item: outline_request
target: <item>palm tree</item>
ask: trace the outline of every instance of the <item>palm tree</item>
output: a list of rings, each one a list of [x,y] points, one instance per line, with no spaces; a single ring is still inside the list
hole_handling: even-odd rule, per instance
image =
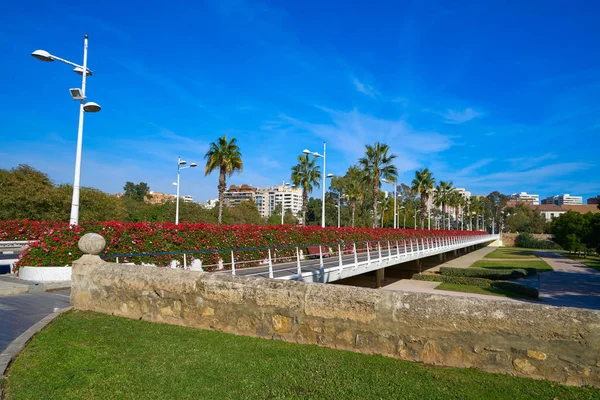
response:
[[[292,167],[292,173],[291,177],[292,183],[298,187],[303,187],[302,203],[303,223],[304,226],[306,223],[306,213],[308,201],[308,193],[312,191],[313,185],[319,188],[320,186],[319,181],[321,177],[320,167],[316,165],[317,157],[310,159],[308,154],[298,156],[298,164]]]
[[[484,205],[482,201],[479,197],[473,196],[471,197],[470,206],[471,212],[475,212],[476,222],[476,230],[479,230],[479,216],[484,210]]]
[[[352,227],[356,226],[355,225],[355,220],[356,206],[362,202],[364,198],[364,191],[363,187],[364,179],[364,175],[363,171],[356,166],[351,166],[346,173],[344,177],[345,184],[344,190],[349,202],[351,207],[352,217]]]
[[[395,181],[398,174],[396,166],[391,163],[397,156],[393,154],[388,155],[390,149],[389,145],[376,142],[373,146],[369,145],[365,145],[366,149],[365,157],[359,158],[359,164],[362,168],[365,174],[365,180],[372,185],[372,195],[373,227],[377,227],[377,201],[380,189],[380,179],[384,178],[391,181]]]
[[[420,194],[421,203],[420,224],[422,230],[424,227],[424,219],[428,209],[428,202],[430,193],[432,190],[435,183],[435,180],[432,173],[426,167],[425,169],[421,169],[415,172],[415,178],[412,182],[412,187],[414,191]]]
[[[441,207],[442,215],[442,227],[445,227],[444,218],[444,214],[446,211],[448,200],[449,194],[453,189],[452,185],[454,184],[450,181],[440,181],[440,182],[435,189],[434,197],[435,205]]]
[[[452,212],[456,225],[455,229],[458,229],[458,208],[459,208],[462,197],[460,193],[455,191],[451,191],[448,198],[448,204],[451,209],[452,209]]]
[[[219,171],[219,181],[218,185],[219,197],[219,202],[218,223],[222,224],[223,195],[226,188],[226,177],[231,175],[235,172],[241,172],[243,168],[242,156],[239,147],[236,143],[238,139],[234,138],[228,141],[226,134],[215,142],[211,143],[207,152],[204,157],[206,159],[205,176],[218,169]]]

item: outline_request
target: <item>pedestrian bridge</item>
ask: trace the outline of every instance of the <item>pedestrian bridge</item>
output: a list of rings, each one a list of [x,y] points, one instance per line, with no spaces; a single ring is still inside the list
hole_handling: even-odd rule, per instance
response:
[[[172,253],[152,253],[160,257],[171,256],[179,258],[183,262],[174,260],[170,262],[171,267],[225,274],[307,282],[327,283],[374,271],[383,272],[384,268],[439,255],[443,257],[447,253],[470,250],[499,239],[499,235],[466,235],[455,236],[413,238],[360,242],[351,242],[289,246],[277,246],[257,248],[249,248],[206,250]],[[131,262],[138,256],[148,257],[153,254],[115,254],[102,257],[106,259],[116,258],[116,262]],[[218,264],[202,264],[198,255],[203,253],[218,253]],[[261,258],[251,257],[257,253],[261,254]],[[307,249],[313,250],[306,255]],[[155,264],[142,264],[150,266]]]

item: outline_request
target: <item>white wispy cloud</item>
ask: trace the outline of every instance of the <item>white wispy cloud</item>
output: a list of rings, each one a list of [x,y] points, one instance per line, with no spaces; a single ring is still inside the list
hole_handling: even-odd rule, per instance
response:
[[[414,128],[404,120],[392,120],[379,118],[362,113],[355,109],[349,112],[341,111],[328,111],[331,123],[314,123],[302,120],[285,115],[280,115],[279,121],[272,121],[265,127],[269,130],[275,130],[290,134],[303,135],[310,134],[326,141],[329,147],[341,152],[345,159],[345,163],[355,163],[358,158],[364,155],[365,144],[371,144],[378,141],[389,144],[393,153],[399,157],[394,161],[400,172],[412,170],[421,166],[426,156],[444,151],[450,147],[452,143],[449,137],[437,132],[420,130]]]
[[[272,168],[279,168],[282,166],[281,165],[278,161],[271,159],[270,158],[266,156],[263,156],[258,159],[258,161],[259,163],[267,167]]]
[[[444,122],[450,124],[461,124],[467,122],[485,114],[476,110],[472,108],[467,108],[462,111],[458,111],[453,109],[449,109],[446,113],[439,113],[444,118]]]
[[[374,87],[365,83],[361,82],[358,78],[354,77],[352,79],[356,90],[368,96],[375,98],[379,93]]]

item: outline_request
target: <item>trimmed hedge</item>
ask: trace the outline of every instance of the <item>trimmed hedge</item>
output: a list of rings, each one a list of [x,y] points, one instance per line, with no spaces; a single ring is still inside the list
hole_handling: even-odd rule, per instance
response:
[[[522,284],[516,282],[508,281],[492,281],[491,283],[492,287],[520,294],[527,298],[536,299],[539,297],[539,293],[537,289],[533,287]]]
[[[415,280],[430,281],[448,283],[464,285],[470,285],[485,288],[491,287],[492,281],[488,279],[478,278],[461,277],[455,276],[449,276],[434,274],[414,274],[411,278]]]
[[[524,269],[498,269],[476,268],[464,268],[442,267],[440,269],[440,274],[446,276],[481,278],[494,280],[507,279],[516,279],[528,276],[528,272]]]
[[[535,249],[556,250],[560,250],[561,246],[554,242],[549,240],[542,240],[534,238],[532,234],[528,233],[524,233],[517,236],[515,240],[515,245],[518,247]]]

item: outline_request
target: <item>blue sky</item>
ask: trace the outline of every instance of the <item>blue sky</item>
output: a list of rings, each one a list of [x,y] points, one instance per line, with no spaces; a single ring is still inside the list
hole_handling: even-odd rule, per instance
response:
[[[379,141],[391,144],[403,182],[411,181],[416,168],[429,167],[438,179],[450,180],[478,195],[497,190],[508,194],[522,190],[546,196],[565,192],[586,197],[600,194],[598,167],[600,151],[600,26],[597,22],[600,6],[596,1],[534,1],[370,1],[341,3],[337,1],[270,1],[226,0],[160,3],[107,1],[80,5],[35,0],[6,3],[0,16],[0,75],[4,77],[0,94],[0,169],[26,163],[48,173],[57,183],[72,182],[77,127],[78,107],[66,89],[80,86],[80,78],[62,63],[41,63],[29,55],[37,48],[78,63],[82,61],[83,33],[89,34],[89,66],[95,74],[88,81],[88,99],[102,104],[102,112],[86,115],[82,177],[82,184],[117,193],[126,181],[147,181],[153,190],[173,192],[177,156],[201,163],[209,143],[224,134],[238,138],[245,164],[244,172],[229,179],[232,184],[272,185],[289,178],[290,170],[303,148],[321,152],[323,139],[328,141],[328,172],[343,173],[364,152],[364,144]],[[203,200],[216,197],[217,175],[205,177],[201,168],[182,172],[182,192]]]

